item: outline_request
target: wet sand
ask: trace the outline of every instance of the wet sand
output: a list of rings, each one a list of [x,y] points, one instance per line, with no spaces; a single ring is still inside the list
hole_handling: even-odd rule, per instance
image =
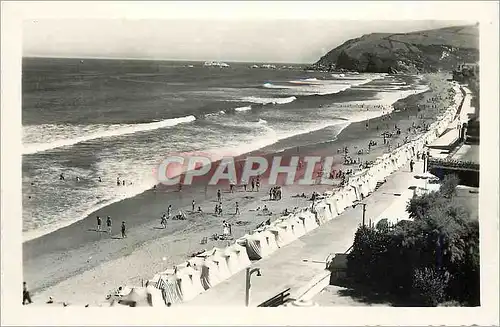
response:
[[[200,244],[201,239],[222,232],[221,221],[225,220],[232,224],[234,238],[240,237],[268,218],[277,219],[285,208],[302,207],[310,205],[309,197],[313,191],[321,193],[333,187],[325,185],[303,186],[298,185],[284,186],[282,201],[269,201],[269,189],[263,177],[260,192],[246,192],[238,186],[235,193],[228,193],[228,188],[223,189],[223,217],[213,216],[217,186],[206,187],[201,185],[183,187],[182,192],[160,188],[147,191],[135,197],[118,202],[95,212],[90,216],[74,224],[23,244],[24,279],[34,294],[33,298],[36,304],[44,303],[49,296],[74,304],[85,304],[98,305],[104,302],[105,296],[109,291],[121,285],[141,285],[141,280],[150,278],[156,273],[183,262],[189,255],[200,250],[226,246],[228,241],[210,241],[206,244]],[[354,123],[345,128],[333,141],[289,149],[278,154],[284,156],[301,155],[335,156],[339,163],[340,159],[336,149],[348,146],[351,154],[355,147],[366,148],[370,139],[379,143],[367,154],[358,156],[363,160],[373,160],[388,150],[384,145],[380,133],[396,124],[401,128],[402,134],[391,142],[394,147],[398,141],[402,143],[408,128],[414,122],[431,122],[437,113],[437,108],[446,108],[448,104],[435,102],[436,108],[418,111],[416,104],[429,104],[428,99],[439,94],[446,94],[449,87],[442,77],[430,76],[431,91],[408,97],[395,103],[395,110],[389,118],[385,116],[370,120],[368,130],[365,122]],[[160,217],[170,203],[173,207],[173,216],[180,208],[187,213],[187,220],[181,221],[169,220],[166,229],[160,229]],[[95,231],[96,215],[103,217],[103,224],[107,215],[113,218],[113,235]],[[273,214],[269,216],[262,216],[252,210],[266,205]],[[121,240],[119,228],[122,220],[127,222],[127,238]],[[204,214],[191,212],[192,199],[203,209]],[[235,201],[239,202],[241,215],[234,216]],[[296,198],[291,196],[298,193],[306,193],[308,198]],[[327,140],[327,131],[323,131]],[[416,118],[424,115],[423,119]]]

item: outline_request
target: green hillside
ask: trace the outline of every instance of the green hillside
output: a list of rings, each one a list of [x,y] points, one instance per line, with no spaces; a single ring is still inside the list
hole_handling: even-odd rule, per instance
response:
[[[352,70],[362,72],[424,72],[453,69],[457,64],[465,62],[477,62],[479,58],[479,26],[457,26],[416,32],[391,34],[387,33],[372,33],[355,39],[351,39],[327,53],[315,65],[329,68],[333,67],[338,70]]]

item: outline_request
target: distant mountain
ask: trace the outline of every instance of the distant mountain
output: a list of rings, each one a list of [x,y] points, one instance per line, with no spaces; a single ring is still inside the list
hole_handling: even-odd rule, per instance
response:
[[[460,26],[405,33],[392,34],[388,33],[375,33],[364,35],[359,38],[349,40],[326,54],[314,65],[318,67],[352,70],[362,72],[385,72],[389,73],[402,72],[428,72],[441,70],[452,70],[457,64],[467,62],[477,62],[479,58],[479,32],[478,25],[472,26]]]

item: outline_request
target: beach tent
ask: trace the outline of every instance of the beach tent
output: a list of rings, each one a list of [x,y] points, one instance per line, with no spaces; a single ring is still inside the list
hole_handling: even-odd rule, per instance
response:
[[[150,302],[150,306],[156,307],[165,306],[165,304],[161,290],[158,289],[150,285],[146,287],[146,288],[148,299],[149,304]]]
[[[182,296],[180,292],[177,279],[175,275],[165,274],[158,274],[151,280],[157,282],[153,285],[162,292],[162,297],[165,303],[178,303],[182,302]]]
[[[316,218],[314,214],[308,210],[303,210],[297,214],[297,218],[301,220],[303,225],[306,232],[307,233],[313,230],[319,226],[316,220]],[[333,219],[333,214],[332,217]]]
[[[296,239],[296,238],[293,234],[292,230],[292,226],[287,222],[280,222],[282,223],[272,226],[270,226],[267,230],[272,233],[275,237],[278,247],[282,247],[290,243]]]
[[[227,279],[227,275],[224,273],[224,269],[219,266],[220,262],[215,262],[217,261],[212,260],[212,257],[207,257],[203,262],[200,267],[201,271],[201,276],[200,278],[202,286],[206,290],[215,286],[226,279]]]
[[[296,217],[293,217],[289,219],[289,220],[292,227],[292,231],[295,236],[295,238],[299,238],[306,234],[306,231],[303,224],[301,220]]]
[[[237,265],[232,262],[234,261],[231,261],[230,271],[234,274],[242,270],[251,265],[251,262],[248,256],[246,248],[236,243],[235,243],[225,249],[226,253],[234,253],[236,258],[237,264]]]
[[[276,240],[275,235],[268,231],[266,231],[261,232],[261,233],[265,240],[269,250],[271,254],[279,248],[276,242]]]
[[[339,215],[339,211],[337,207],[337,199],[335,195],[334,196],[327,198],[326,201],[329,204],[332,211],[332,219]],[[315,221],[316,223],[317,225],[317,221]],[[306,229],[307,231],[307,228]]]
[[[178,291],[180,294],[183,302],[191,300],[204,291],[201,281],[201,272],[189,266],[179,269],[175,275],[175,277],[177,280]]]
[[[118,300],[118,304],[134,307],[148,307],[153,306],[151,294],[147,291],[145,287],[134,287],[129,294],[123,297]],[[114,305],[115,303],[111,304]]]
[[[330,206],[327,204],[325,200],[322,201],[316,204],[315,208],[316,214],[316,219],[321,223],[319,224],[323,224],[332,219],[332,215],[330,210]],[[305,226],[304,229],[306,231]]]
[[[246,246],[249,258],[254,260],[258,260],[268,256],[275,251],[278,247],[275,237],[271,232],[267,231],[262,231],[260,232],[256,232],[246,237]]]

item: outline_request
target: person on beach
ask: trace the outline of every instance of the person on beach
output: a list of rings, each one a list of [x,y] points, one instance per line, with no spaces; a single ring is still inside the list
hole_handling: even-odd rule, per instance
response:
[[[214,211],[214,213],[217,217],[219,210],[218,205],[219,207],[218,202],[215,206]]]
[[[117,182],[117,186],[121,186],[121,183],[120,178],[118,175],[116,182]]]
[[[106,220],[107,230],[108,234],[111,234],[112,230],[112,221],[110,216],[107,216],[107,222]]]
[[[195,200],[192,200],[192,212],[195,212],[195,204],[196,204]]]
[[[252,178],[251,183],[252,192],[254,192],[255,184],[254,178],[253,180]]]
[[[198,206],[198,211],[199,213],[203,213],[203,212],[200,206]]]
[[[80,177],[78,176],[76,176],[76,182],[80,182]]]
[[[239,205],[237,201],[236,203],[235,206],[236,204],[235,215],[240,215]]]
[[[273,198],[274,188],[270,188],[269,191],[269,200],[272,200]]]
[[[230,235],[228,223],[227,225],[226,221],[223,221],[223,234],[224,236],[228,236]]]
[[[102,180],[100,176],[98,178],[99,183],[100,182],[102,182]]]
[[[26,282],[23,282],[23,300],[22,304],[25,305],[27,301],[29,305],[30,304],[33,303],[31,299],[31,297],[29,291],[28,291]]]
[[[413,159],[411,160],[410,161],[409,165],[410,167],[410,172],[413,172],[414,163]]]
[[[261,178],[257,177],[256,185],[257,193],[259,191],[260,185],[260,179]]]
[[[59,177],[59,180],[65,180],[63,173],[61,173]]]
[[[165,214],[163,214],[161,218],[161,225],[163,228],[164,230],[167,226],[167,219]]]
[[[101,226],[102,222],[100,217],[98,215],[96,219],[97,221],[97,227],[96,231],[99,232],[101,231]]]
[[[171,213],[172,207],[173,206],[169,205],[167,211],[167,219],[170,219],[171,217]]]
[[[126,236],[126,228],[125,221],[122,221],[121,228],[121,232],[122,238],[125,238]]]
[[[233,193],[234,188],[234,184],[232,181],[230,184],[230,193]]]
[[[217,201],[220,202],[221,202],[221,193],[220,188],[217,192]]]
[[[246,181],[242,181],[244,182],[242,183],[244,188],[245,193],[247,190],[247,185]]]
[[[126,184],[126,181],[124,179],[123,181],[123,186],[127,185]]]

